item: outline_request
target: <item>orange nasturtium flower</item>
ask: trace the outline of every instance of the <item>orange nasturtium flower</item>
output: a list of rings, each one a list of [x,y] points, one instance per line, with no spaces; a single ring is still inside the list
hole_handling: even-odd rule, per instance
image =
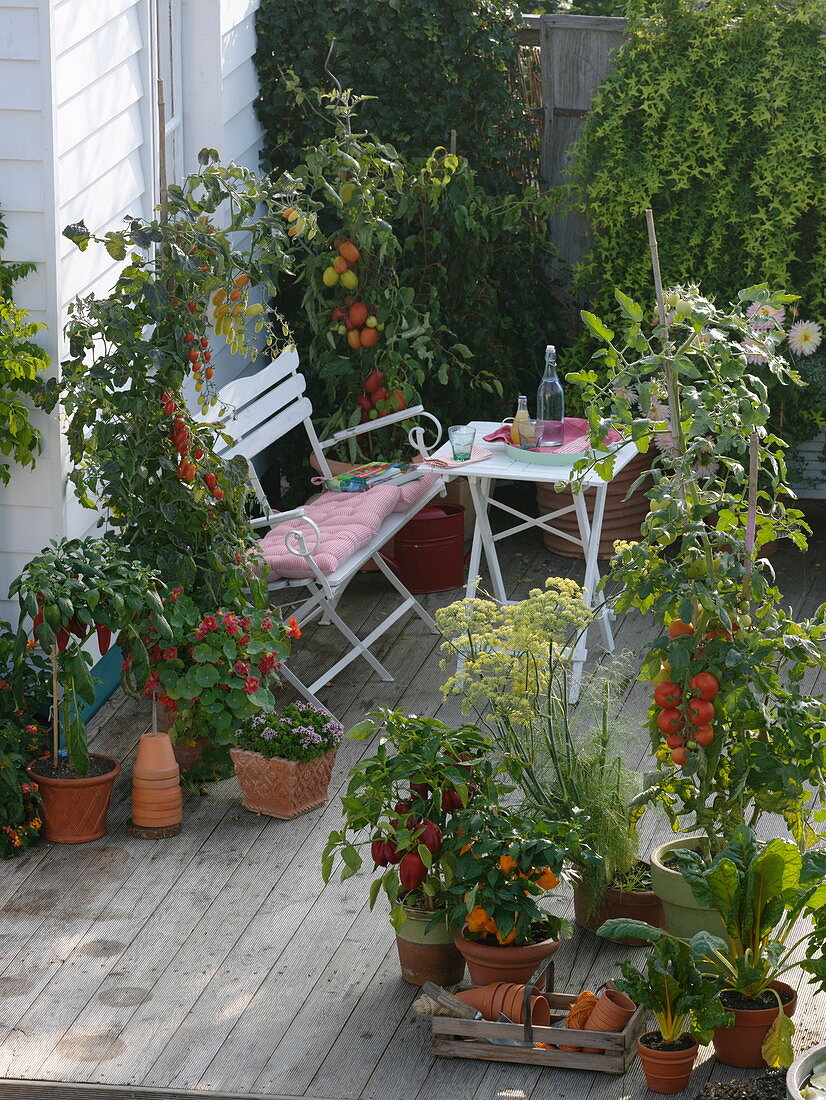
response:
[[[517,866],[517,862],[509,855],[501,855],[499,861],[499,865],[500,869],[504,874],[508,874],[515,870]]]
[[[559,877],[547,866],[535,881],[538,886],[545,890],[550,890],[555,888],[559,883]]]

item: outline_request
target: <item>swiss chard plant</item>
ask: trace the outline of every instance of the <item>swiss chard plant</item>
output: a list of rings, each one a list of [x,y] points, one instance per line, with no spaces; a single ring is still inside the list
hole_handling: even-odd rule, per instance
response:
[[[719,913],[726,927],[727,940],[701,930],[686,942],[641,921],[618,919],[607,921],[599,931],[606,936],[637,936],[656,944],[665,939],[685,943],[702,969],[721,979],[724,991],[732,990],[751,1000],[770,992],[782,1010],[781,997],[772,984],[796,966],[801,966],[821,990],[826,989],[826,854],[821,849],[801,854],[793,843],[776,838],[761,846],[752,830],[741,825],[734,832],[731,840],[708,865],[693,851],[677,850],[679,868],[699,903]],[[795,1026],[781,1009],[763,1044],[764,1057],[769,1065],[790,1064],[792,1057],[791,1039]],[[797,953],[802,946],[806,954],[798,961]]]
[[[659,1032],[665,1043],[677,1043],[683,1035],[689,1035],[702,1045],[709,1043],[716,1028],[729,1026],[734,1017],[722,1007],[719,997],[723,978],[706,976],[700,972],[688,944],[678,940],[663,938],[656,942],[646,959],[644,970],[636,969],[628,959],[621,964],[623,976],[616,984],[636,1003],[654,1014]]]

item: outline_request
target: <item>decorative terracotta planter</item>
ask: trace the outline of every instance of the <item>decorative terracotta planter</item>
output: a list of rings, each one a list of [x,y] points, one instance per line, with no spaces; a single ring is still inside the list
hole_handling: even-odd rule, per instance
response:
[[[773,1007],[752,1009],[732,1008],[735,1020],[734,1025],[730,1028],[717,1028],[713,1034],[713,1042],[716,1056],[723,1064],[745,1068],[764,1067],[766,1064],[762,1055],[762,1044],[766,1034],[778,1014],[779,1010],[776,1003]],[[792,994],[791,998],[783,1007],[784,1013],[791,1018],[797,1004],[797,994],[792,987],[781,981],[771,982],[771,987],[782,994]]]
[[[608,488],[598,557],[609,558],[614,554],[613,543],[619,539],[634,541],[639,540],[641,525],[650,508],[650,501],[644,495],[648,485],[641,485],[628,501],[624,499],[631,485],[650,466],[651,458],[647,455],[638,455],[617,475]],[[573,505],[573,497],[569,489],[556,494],[552,485],[537,484],[537,506],[541,515]],[[559,536],[544,532],[543,539],[548,550],[565,557],[584,558],[583,548]],[[552,526],[576,538],[580,537],[575,511],[548,522]],[[585,498],[591,515],[596,489],[585,490]]]
[[[637,1040],[637,1049],[644,1069],[647,1085],[652,1091],[663,1094],[671,1094],[683,1091],[687,1087],[699,1049],[697,1042],[693,1040],[691,1047],[677,1051],[660,1050],[646,1046],[644,1040],[650,1036],[659,1036],[659,1032],[648,1032]]]
[[[330,778],[337,753],[335,749],[309,762],[293,761],[278,757],[268,759],[259,753],[232,747],[230,752],[241,789],[244,808],[281,819],[290,819],[322,805],[327,801]]]
[[[405,907],[406,920],[395,936],[403,979],[411,984],[421,986],[427,979],[440,986],[455,985],[463,979],[466,963],[453,943],[453,931],[444,923],[428,931],[427,926],[434,914],[429,911]]]
[[[595,933],[607,919],[632,919],[644,921],[656,927],[666,929],[665,918],[661,900],[652,890],[624,891],[611,887],[606,890],[602,903],[597,907],[593,907],[591,887],[584,883],[574,889],[574,908],[576,924]],[[626,937],[611,941],[625,945],[636,946],[644,946],[648,942],[634,937]]]
[[[120,762],[110,757],[93,753],[93,759],[105,760],[112,766],[103,775],[72,778],[54,778],[42,775],[36,770],[37,760],[28,764],[25,769],[28,775],[38,786],[42,801],[43,837],[48,840],[66,844],[86,843],[98,839],[106,834],[106,820],[114,782],[121,770]]]
[[[698,903],[688,883],[677,870],[666,866],[664,862],[673,851],[679,848],[697,849],[701,838],[695,837],[685,837],[660,846],[653,851],[650,856],[652,888],[662,902],[667,930],[674,935],[689,939],[698,931],[706,931],[727,940],[728,936],[722,919],[717,912]]]
[[[499,981],[520,984],[528,983],[540,962],[557,951],[562,941],[550,939],[524,946],[489,946],[466,939],[462,931],[456,931],[454,939],[456,946],[466,960],[473,985],[484,985]]]

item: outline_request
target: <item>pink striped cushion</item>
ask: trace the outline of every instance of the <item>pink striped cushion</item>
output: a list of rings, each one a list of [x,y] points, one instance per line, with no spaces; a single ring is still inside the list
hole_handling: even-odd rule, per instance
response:
[[[431,489],[440,476],[439,474],[428,474],[417,480],[405,483],[398,487],[400,492],[399,499],[394,509],[395,512],[402,512],[407,510],[411,504],[425,494],[427,490]]]
[[[379,485],[363,493],[324,492],[315,500],[304,507],[305,515],[316,523],[322,535],[321,545],[312,554],[315,563],[324,575],[332,574],[375,536],[382,523],[395,509],[399,499],[400,487],[391,485]],[[315,533],[304,520],[298,519],[279,524],[260,541],[259,548],[269,566],[271,577],[300,578],[311,577],[312,573],[303,558],[292,553],[287,549],[286,540],[290,531],[296,530],[304,534],[308,549],[312,552],[316,538]],[[295,539],[290,539],[290,546],[296,546]]]

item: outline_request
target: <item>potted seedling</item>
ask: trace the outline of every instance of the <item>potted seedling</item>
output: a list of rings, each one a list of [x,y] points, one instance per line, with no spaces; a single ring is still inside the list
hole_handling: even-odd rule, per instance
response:
[[[464,962],[453,942],[454,929],[447,912],[461,834],[457,819],[465,806],[489,803],[495,795],[488,741],[476,727],[468,725],[453,730],[435,719],[384,710],[370,716],[351,731],[349,737],[363,740],[384,731],[375,753],[359,762],[352,770],[343,803],[344,827],[331,833],[321,862],[324,881],[329,881],[337,855],[343,860],[342,880],[353,876],[363,864],[365,848],[376,873],[370,892],[371,908],[383,890],[391,905],[390,919],[395,930],[403,977],[412,984],[420,985],[428,979],[442,986],[459,982],[464,972]]]
[[[698,969],[689,946],[680,940],[660,939],[646,959],[644,969],[638,970],[627,960],[621,964],[623,975],[616,983],[635,1003],[651,1011],[655,1017],[658,1029],[643,1034],[638,1040],[638,1049],[649,1089],[660,1093],[676,1093],[686,1088],[701,1044],[709,1043],[715,1030],[731,1025],[732,1016],[723,1009],[719,996],[723,978],[704,976]]]
[[[160,629],[164,630],[163,605],[157,591],[157,574],[136,563],[112,540],[63,540],[33,558],[11,585],[10,594],[18,596],[21,611],[15,647],[16,660],[22,660],[29,640],[28,619],[33,621],[34,638],[49,655],[51,666],[52,706],[52,753],[31,762],[26,771],[37,784],[43,800],[43,834],[47,839],[65,843],[78,843],[96,839],[106,833],[106,817],[113,784],[121,765],[111,757],[89,753],[83,708],[95,700],[95,686],[91,673],[92,657],[82,646],[95,633],[102,653],[107,650],[113,633],[117,633],[117,643],[130,654],[132,665],[148,672],[147,655],[134,626],[150,608]]]
[[[822,989],[826,986],[826,857],[821,850],[802,854],[792,843],[776,838],[762,846],[748,826],[739,826],[726,846],[708,866],[698,853],[683,849],[676,854],[680,871],[699,902],[719,915],[725,928],[727,940],[702,930],[686,941],[638,921],[608,921],[599,932],[608,935],[637,935],[656,944],[665,937],[686,944],[704,973],[714,974],[722,980],[721,1004],[735,1014],[731,1031],[717,1028],[714,1033],[715,1053],[722,1063],[738,1066],[789,1065],[793,1057],[791,1039],[795,1029],[791,1019],[798,998],[794,989],[779,978],[799,964]],[[805,958],[799,962],[795,955],[805,946]],[[799,921],[809,924],[802,931]]]

